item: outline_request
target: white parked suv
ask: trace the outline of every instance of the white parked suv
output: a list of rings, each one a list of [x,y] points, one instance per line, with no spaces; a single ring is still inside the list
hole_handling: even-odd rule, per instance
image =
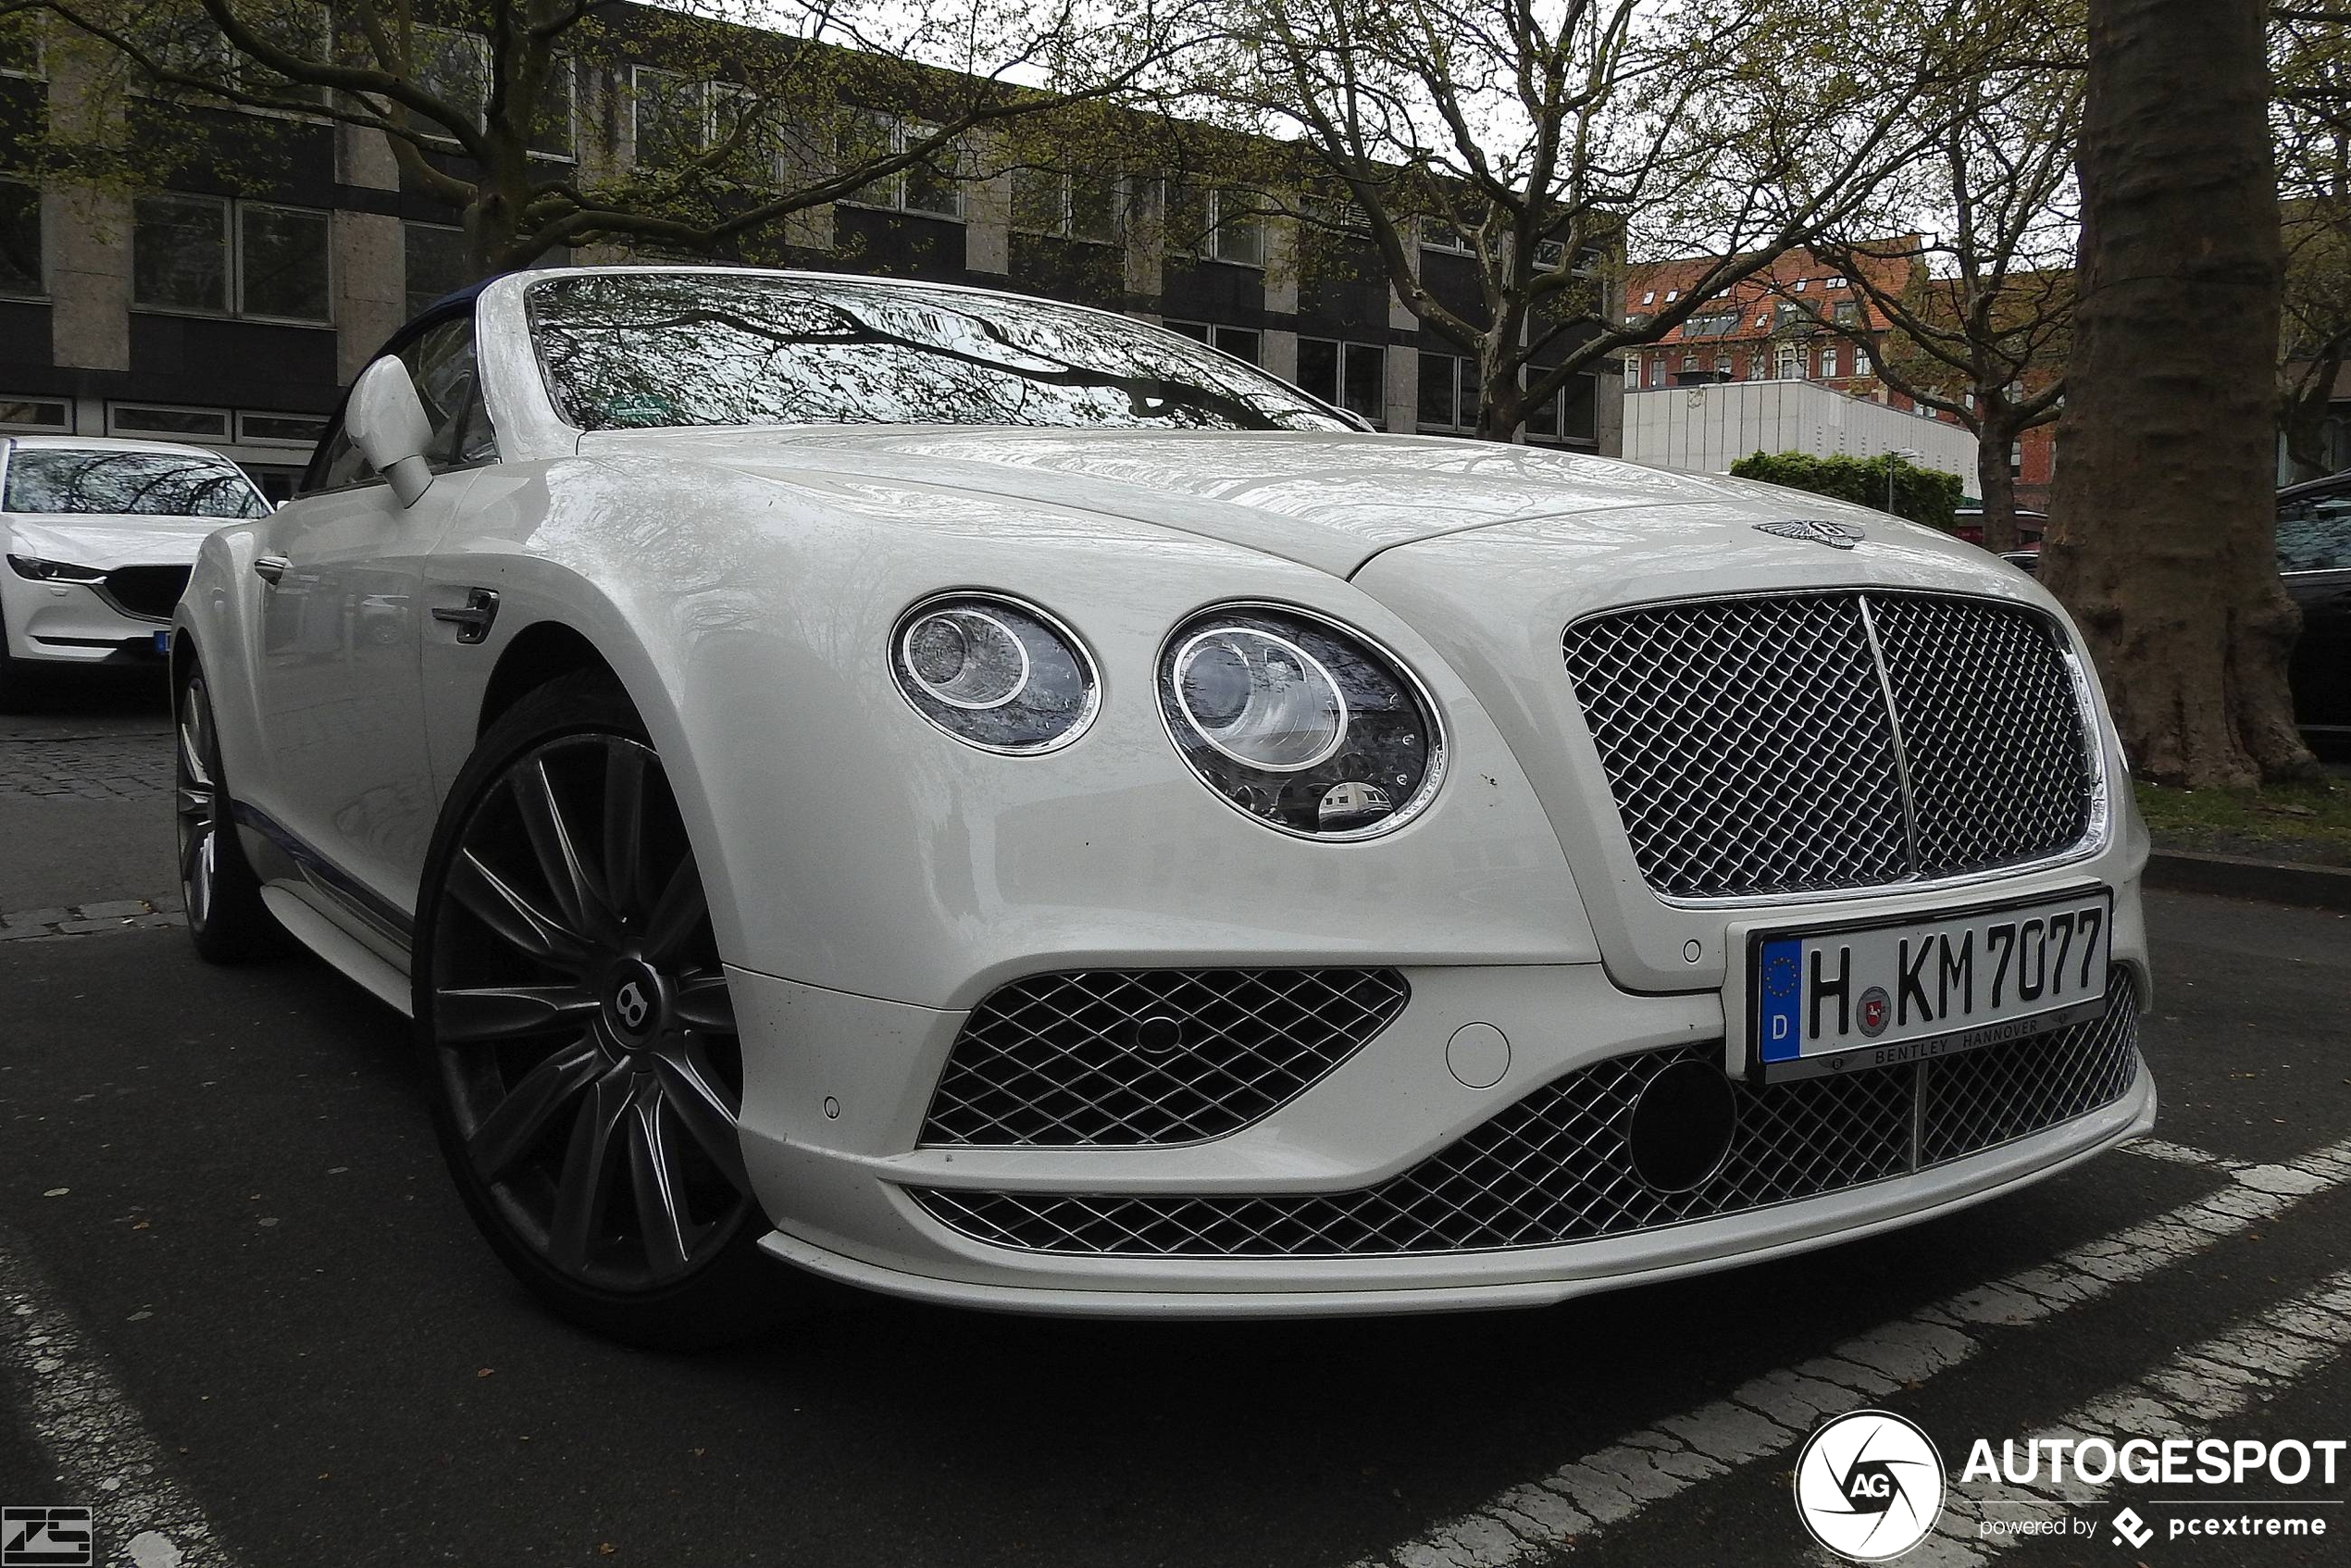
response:
[[[140,441],[64,436],[0,437],[0,707],[7,704],[41,666],[161,662],[173,613],[204,538],[226,522],[264,517],[270,508],[246,475],[223,457],[201,448]]]

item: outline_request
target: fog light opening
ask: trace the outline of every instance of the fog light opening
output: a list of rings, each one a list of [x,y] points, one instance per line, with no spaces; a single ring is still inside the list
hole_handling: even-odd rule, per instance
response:
[[[1626,1118],[1624,1139],[1635,1173],[1645,1185],[1661,1193],[1682,1193],[1699,1188],[1718,1173],[1728,1157],[1735,1127],[1736,1109],[1732,1085],[1719,1068],[1708,1063],[1686,1060],[1660,1071],[1643,1089]]]

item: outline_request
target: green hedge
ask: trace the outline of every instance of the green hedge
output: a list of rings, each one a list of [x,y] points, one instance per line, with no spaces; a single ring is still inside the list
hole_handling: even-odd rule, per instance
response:
[[[1964,492],[1961,478],[1935,469],[1917,467],[1901,458],[1885,455],[1864,459],[1842,455],[1823,457],[1796,453],[1768,454],[1759,451],[1731,466],[1733,475],[1825,495],[1882,510],[1887,509],[1888,465],[1894,467],[1893,511],[1897,516],[1950,532],[1954,527],[1954,512]]]

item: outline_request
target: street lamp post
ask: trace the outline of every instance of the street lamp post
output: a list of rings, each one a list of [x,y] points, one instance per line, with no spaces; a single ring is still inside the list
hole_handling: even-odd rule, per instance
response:
[[[1895,494],[1897,467],[1899,461],[1919,459],[1924,454],[1913,449],[1904,448],[1895,448],[1888,451],[1886,511],[1891,515],[1895,510]]]

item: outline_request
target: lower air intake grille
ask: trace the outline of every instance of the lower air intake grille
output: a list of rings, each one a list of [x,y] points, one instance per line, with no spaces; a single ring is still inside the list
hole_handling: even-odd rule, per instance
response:
[[[1422,1254],[1544,1246],[1636,1232],[1802,1199],[1894,1176],[2046,1129],[2121,1098],[2137,1075],[2135,991],[2118,977],[2106,1015],[2056,1032],[1921,1064],[1806,1079],[1758,1089],[1736,1085],[1737,1126],[1723,1167],[1692,1191],[1656,1192],[1636,1176],[1623,1136],[1631,1106],[1650,1077],[1681,1061],[1720,1062],[1720,1046],[1686,1046],[1608,1059],[1547,1085],[1419,1164],[1373,1188],[1330,1194],[1176,1196],[912,1189],[930,1215],[965,1236],[999,1246],[1037,1252],[1154,1257],[1292,1257]]]
[[[136,566],[114,569],[105,578],[105,594],[126,613],[159,620],[169,620],[193,570],[188,566]]]
[[[1255,970],[1084,971],[1027,977],[996,990],[973,1013],[957,1038],[929,1108],[921,1140],[934,1146],[1157,1146],[1202,1140],[1236,1131],[1289,1101],[1379,1033],[1402,1009],[1411,992],[1395,969],[1302,968]]]

